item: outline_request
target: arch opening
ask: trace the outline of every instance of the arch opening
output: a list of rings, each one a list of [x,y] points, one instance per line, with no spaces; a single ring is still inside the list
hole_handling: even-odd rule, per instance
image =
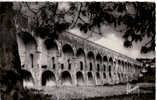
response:
[[[84,62],[80,61],[80,70],[83,70],[83,63]]]
[[[104,69],[104,71],[106,71],[106,67],[107,66],[103,65]]]
[[[118,61],[118,65],[120,66],[121,65],[121,61],[119,59]]]
[[[46,41],[44,42],[46,47],[48,50],[58,52],[58,46],[56,42],[56,41],[50,39],[46,39],[48,40],[44,40]]]
[[[109,70],[110,73],[111,71],[111,67],[110,65],[108,70]]]
[[[118,75],[119,81],[121,81],[121,76],[119,72]]]
[[[85,53],[83,49],[81,48],[80,47],[77,51],[76,56],[79,57],[85,57]]]
[[[111,67],[110,65],[108,71],[109,69],[109,76],[111,79]]]
[[[55,57],[53,57],[51,58],[52,62],[52,67],[55,71],[56,66],[55,61]]]
[[[93,77],[92,72],[88,72],[87,74],[88,80],[88,85],[93,85],[94,84],[94,80]]]
[[[84,85],[84,78],[82,72],[81,73],[80,71],[76,73],[77,85],[80,86]]]
[[[63,71],[64,67],[64,64],[61,64],[61,68]]]
[[[55,75],[52,71],[46,70],[48,71],[44,71],[42,74],[42,86],[55,86],[56,84],[56,79]]]
[[[71,74],[67,71],[65,71],[61,73],[61,84],[64,86],[71,86],[72,84],[72,79]]]
[[[26,70],[22,70],[21,72],[22,76],[23,84],[24,87],[30,88],[34,86],[34,80],[32,76],[31,72],[30,72]]]
[[[34,62],[33,64],[34,60],[34,55],[32,54],[30,54],[31,64],[32,69],[34,66]]]
[[[92,63],[90,61],[90,66],[89,70],[92,71]]]
[[[89,51],[87,55],[87,56],[89,63],[89,70],[92,71],[93,70],[92,66],[93,68],[94,58],[94,53],[91,51]]]
[[[124,62],[122,61],[121,65],[122,63],[122,66],[124,66]]]
[[[74,52],[72,47],[70,45],[66,44],[62,47],[62,48],[64,55],[69,57],[70,55],[70,57],[74,56]]]
[[[109,61],[110,65],[113,65],[113,59],[110,57]]]
[[[53,56],[52,59],[52,66],[55,62],[56,57],[59,53],[59,51],[57,43],[55,41],[51,41],[47,40],[47,46],[46,47],[48,51],[48,55],[52,55]]]
[[[97,71],[100,71],[100,66],[101,65],[97,64]]]
[[[94,53],[90,51],[89,53],[88,51],[88,55],[87,55],[89,60],[94,60]]]
[[[97,79],[100,79],[100,73],[98,72],[96,72],[96,75]]]
[[[109,61],[107,60],[107,56],[104,56],[103,59],[104,63],[105,62]]]
[[[97,54],[96,59],[100,64],[102,62],[102,58],[100,54]]]
[[[71,70],[71,63],[69,63],[68,66],[68,70]]]
[[[83,70],[83,66],[85,61],[85,53],[83,49],[81,48],[79,48],[76,53],[76,58],[77,56],[80,60],[80,66],[77,67],[80,67],[80,70]]]
[[[106,76],[106,73],[103,73],[103,77],[105,80]]]

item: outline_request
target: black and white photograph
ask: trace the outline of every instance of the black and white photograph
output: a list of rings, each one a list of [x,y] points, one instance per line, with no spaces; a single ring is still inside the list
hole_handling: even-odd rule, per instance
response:
[[[156,86],[155,82],[156,80],[156,56],[155,52],[156,46],[156,2],[155,1],[41,1],[0,1],[0,100],[155,100]]]

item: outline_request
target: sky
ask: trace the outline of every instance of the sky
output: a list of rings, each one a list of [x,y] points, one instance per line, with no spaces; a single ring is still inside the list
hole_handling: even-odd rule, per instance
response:
[[[110,27],[108,26],[104,26],[103,35],[103,37],[100,36],[96,34],[88,35],[86,34],[92,34],[90,33],[85,34],[78,29],[76,28],[69,31],[74,34],[89,40],[101,45],[108,48],[120,53],[132,58],[151,58],[155,57],[155,53],[153,52],[151,52],[146,54],[142,54],[140,53],[140,49],[142,45],[145,41],[139,42],[137,43],[133,43],[133,47],[131,48],[125,48],[123,45],[124,40],[122,38],[120,34],[121,34],[123,33],[119,33],[115,31]],[[146,40],[147,40],[147,38],[143,39]]]

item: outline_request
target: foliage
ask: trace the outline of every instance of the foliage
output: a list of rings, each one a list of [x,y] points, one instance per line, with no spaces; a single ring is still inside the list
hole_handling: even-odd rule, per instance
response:
[[[141,49],[141,53],[146,53],[150,51],[155,51],[155,3],[141,2],[117,2],[113,3],[109,2],[105,3],[95,2],[91,2],[93,3],[86,3],[84,8],[86,9],[81,13],[86,17],[90,18],[88,23],[84,23],[83,25],[80,25],[80,30],[84,31],[86,34],[87,30],[91,30],[95,28],[99,29],[98,33],[101,35],[103,33],[100,31],[101,26],[105,24],[108,25],[113,26],[113,28],[120,29],[121,25],[122,26],[124,27],[120,30],[117,31],[119,31],[122,33],[123,33],[124,42],[124,46],[127,47],[132,47],[132,43],[141,41],[146,37],[151,39],[145,44],[143,46]],[[81,20],[83,20],[84,17],[83,16]],[[84,14],[85,11],[87,14]]]
[[[51,100],[52,96],[42,94],[41,92],[40,94],[40,91],[28,89],[25,89],[21,87],[21,83],[19,83],[19,80],[23,80],[22,79],[21,75],[17,73],[13,70],[8,70],[1,68],[0,69],[0,98],[3,100]],[[25,73],[20,73],[23,74]]]
[[[30,44],[28,43],[32,44],[30,43],[37,44],[35,39],[30,33],[26,32],[22,32],[18,33],[18,36],[23,40],[24,44]]]
[[[29,3],[26,2],[20,5],[23,7],[25,5],[31,13],[33,13],[33,17],[31,14],[31,19],[27,15],[27,19],[32,20],[27,24],[29,25],[33,25],[31,31],[35,31],[36,35],[41,37],[42,38],[49,38],[56,39],[57,35],[58,35],[64,31],[74,28],[78,28],[85,33],[90,32],[97,34],[102,35],[105,33],[101,32],[101,27],[104,25],[108,25],[114,28],[118,31],[119,31],[123,34],[124,42],[124,46],[127,47],[132,47],[133,42],[140,42],[146,37],[151,40],[146,43],[145,43],[141,49],[141,53],[147,53],[151,51],[155,51],[155,3],[147,2],[87,2],[81,3],[83,2],[76,3],[78,2],[65,3],[68,4],[64,7],[66,8],[59,9],[62,3],[58,2],[46,2],[34,10]],[[33,5],[41,5],[41,3],[37,3]],[[23,15],[23,11],[19,12]]]

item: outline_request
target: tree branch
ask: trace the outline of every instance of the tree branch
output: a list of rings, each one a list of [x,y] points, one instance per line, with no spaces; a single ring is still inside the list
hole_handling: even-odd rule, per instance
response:
[[[71,26],[70,27],[70,28],[74,28],[74,27],[77,22],[80,15],[81,10],[82,6],[82,3],[80,3],[78,7],[78,10],[75,17],[74,18]]]
[[[29,10],[35,15],[38,13],[34,11],[30,8],[30,7],[26,1],[25,3],[26,5]]]
[[[152,42],[154,40],[152,39],[145,44],[143,45],[146,46]]]
[[[80,17],[80,16],[78,18],[84,23],[88,23],[84,20]]]

